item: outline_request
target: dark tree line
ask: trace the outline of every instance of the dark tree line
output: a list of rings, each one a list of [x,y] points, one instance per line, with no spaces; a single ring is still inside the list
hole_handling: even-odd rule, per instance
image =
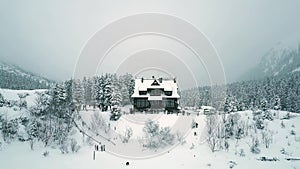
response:
[[[217,90],[223,86],[202,87],[186,90],[181,92],[182,97],[181,100],[182,106],[199,107],[205,105],[215,106],[220,110],[224,110],[226,112],[239,111],[247,109],[253,109],[257,108],[261,109],[268,108],[272,109],[283,110],[300,113],[300,72],[296,72],[283,76],[268,77],[261,80],[254,80],[239,82],[234,83],[226,85],[226,95],[223,99],[221,107],[216,106],[216,104],[212,99],[212,90]],[[222,92],[218,95],[222,96]]]
[[[37,77],[32,75],[32,76],[29,75],[27,76],[14,73],[12,73],[8,71],[0,69],[0,88],[12,89],[19,90],[24,90],[43,89],[49,89],[52,83],[52,82]]]

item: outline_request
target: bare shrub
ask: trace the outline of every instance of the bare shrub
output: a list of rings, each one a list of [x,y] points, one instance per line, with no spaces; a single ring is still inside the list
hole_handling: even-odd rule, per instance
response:
[[[70,147],[72,152],[75,153],[79,151],[80,147],[77,143],[78,142],[74,139],[71,139]]]
[[[68,148],[68,144],[65,140],[60,146],[59,148],[62,154],[68,154],[69,152]]]
[[[265,130],[261,132],[262,136],[262,140],[265,145],[266,148],[270,148],[269,147],[273,140],[273,132],[269,130]]]
[[[92,115],[91,120],[91,130],[93,130],[93,132],[97,133],[101,132],[100,131],[105,133],[107,134],[110,130],[110,128],[107,122],[99,113],[96,112]]]
[[[45,151],[42,155],[45,157],[47,157],[49,155],[49,151]]]
[[[147,121],[143,130],[145,134],[143,145],[143,146],[151,149],[155,149],[162,148],[168,145],[172,145],[174,143],[175,135],[171,133],[171,129],[168,127],[160,128],[158,123],[150,120],[148,121]]]
[[[259,154],[260,153],[260,149],[258,148],[259,146],[259,141],[257,137],[252,137],[252,144],[250,146],[250,151],[255,154]]]
[[[125,133],[124,131],[124,135],[120,135],[121,139],[123,143],[128,143],[129,141],[129,140],[133,134],[133,132],[132,128],[126,128]]]

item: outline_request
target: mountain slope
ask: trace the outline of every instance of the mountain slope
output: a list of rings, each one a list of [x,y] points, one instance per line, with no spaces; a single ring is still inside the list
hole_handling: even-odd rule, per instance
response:
[[[278,44],[269,50],[262,58],[259,64],[255,67],[243,75],[240,80],[259,79],[266,77],[275,76],[283,76],[300,71],[300,45],[298,49],[291,49],[285,46],[281,43],[278,43]]]
[[[0,61],[0,88],[15,89],[24,89],[28,90],[35,89],[46,89],[50,87],[50,86],[53,82],[45,78],[35,75],[20,68],[16,66],[5,63]]]

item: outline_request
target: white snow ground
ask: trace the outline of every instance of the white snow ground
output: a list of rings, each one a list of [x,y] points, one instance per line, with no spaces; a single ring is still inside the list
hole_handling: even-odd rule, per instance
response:
[[[300,161],[288,161],[284,159],[287,157],[300,157],[300,139],[298,135],[300,122],[300,116],[294,113],[295,117],[288,120],[283,120],[286,128],[281,128],[281,122],[280,118],[284,116],[288,112],[276,112],[279,116],[273,121],[268,122],[268,128],[274,132],[273,141],[268,149],[261,145],[261,154],[254,154],[250,152],[249,143],[251,138],[241,139],[237,145],[235,139],[230,140],[230,144],[229,151],[217,151],[212,153],[205,141],[205,115],[201,114],[195,117],[195,121],[199,124],[199,129],[193,129],[185,139],[187,143],[179,145],[168,153],[153,158],[138,160],[121,158],[110,154],[106,152],[96,152],[96,160],[93,160],[93,153],[94,147],[82,142],[78,141],[82,145],[78,153],[61,154],[59,150],[49,147],[45,147],[40,143],[36,144],[34,151],[30,150],[29,143],[16,141],[9,144],[4,144],[0,135],[2,145],[0,148],[0,168],[7,169],[53,169],[57,168],[70,169],[91,169],[102,168],[117,169],[121,168],[142,169],[161,169],[170,168],[174,169],[181,168],[186,169],[213,168],[218,169],[234,167],[235,168],[252,169],[256,168],[275,169],[279,169],[283,168],[288,169],[300,168]],[[141,137],[143,125],[137,124],[133,124],[124,118],[114,124],[112,122],[112,127],[117,126],[117,132],[122,132],[125,127],[133,127],[134,133],[133,137]],[[159,119],[160,126],[172,126],[178,117],[175,115],[162,115]],[[17,93],[21,91],[2,90],[1,88],[0,92],[7,98],[18,100]],[[27,112],[16,112],[11,109],[4,109],[0,108],[0,113],[5,113],[12,118]],[[280,161],[270,162],[263,162],[256,159],[262,156],[266,156],[271,158],[276,157]],[[250,111],[244,111],[238,112],[244,120],[253,115]],[[93,110],[80,112],[88,122],[89,116],[93,114]],[[33,103],[35,91],[22,91],[30,94],[27,101]],[[283,147],[287,151],[286,155],[279,153]],[[240,149],[244,149],[245,156],[239,156]],[[42,155],[45,151],[49,151],[49,156],[45,157]],[[291,129],[295,131],[296,135],[290,135]],[[142,115],[138,118],[146,118],[150,115]],[[100,113],[107,118],[107,113]],[[125,166],[126,161],[130,163],[129,166]],[[194,131],[198,132],[197,136],[194,136]],[[258,131],[257,136],[261,137]],[[77,139],[82,141],[81,137]],[[195,148],[191,148],[193,144]],[[12,116],[9,114],[15,114]],[[76,135],[80,137],[78,133]]]

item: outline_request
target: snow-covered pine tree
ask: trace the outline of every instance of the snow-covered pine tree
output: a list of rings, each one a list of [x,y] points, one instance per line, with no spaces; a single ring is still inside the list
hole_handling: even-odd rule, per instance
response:
[[[94,80],[94,82],[92,90],[92,97],[94,101],[95,105],[95,106],[99,106],[99,108],[103,109],[104,105],[104,89],[103,91],[105,83],[104,81],[104,77],[102,74],[101,76],[97,76],[93,78]]]
[[[73,101],[73,92],[72,90],[73,86],[72,88],[73,83],[73,79],[71,79],[64,82],[64,87],[66,91],[66,102],[68,103],[72,103]]]
[[[134,78],[131,74],[127,73],[125,74],[120,76],[119,79],[120,82],[122,86],[122,96],[123,96],[122,100],[123,104],[130,104],[126,102],[128,98],[131,102],[131,96],[134,92],[134,88],[135,82]],[[126,92],[127,89],[127,94]]]
[[[82,84],[80,80],[81,79],[75,79],[73,80],[72,89],[72,93],[73,101],[75,105],[77,110],[80,110],[81,106],[84,102],[84,89]]]
[[[121,85],[121,92],[120,90],[122,99],[121,103],[123,106],[129,104],[130,104],[130,98],[129,91],[126,85],[122,84]]]
[[[232,103],[231,105],[231,101],[229,97],[226,97],[224,105],[224,111],[225,113],[229,113],[232,112],[233,108]]]
[[[67,92],[65,87],[64,84],[56,84],[54,88],[52,90],[52,102],[53,106],[55,106],[54,108],[58,109],[66,103],[67,99]]]
[[[260,103],[260,108],[264,111],[266,111],[268,108],[268,104],[267,99],[263,98]]]
[[[84,93],[84,104],[89,105],[93,104],[91,103],[92,101],[92,93],[93,79],[91,78],[84,77],[82,83],[83,83]]]
[[[0,94],[0,107],[3,107],[5,103],[5,100],[1,93]]]
[[[273,108],[276,110],[280,110],[281,109],[281,105],[279,96],[277,95],[276,94],[273,100]]]
[[[111,107],[112,104],[111,101],[113,89],[113,75],[111,74],[106,73],[104,76],[103,94],[103,110],[106,111],[107,111],[109,107]]]
[[[112,77],[112,87],[113,91],[112,89],[111,100],[111,105],[113,106],[117,105],[115,106],[120,106],[122,101],[121,89],[121,85],[118,79],[117,80],[117,76],[114,74]]]

